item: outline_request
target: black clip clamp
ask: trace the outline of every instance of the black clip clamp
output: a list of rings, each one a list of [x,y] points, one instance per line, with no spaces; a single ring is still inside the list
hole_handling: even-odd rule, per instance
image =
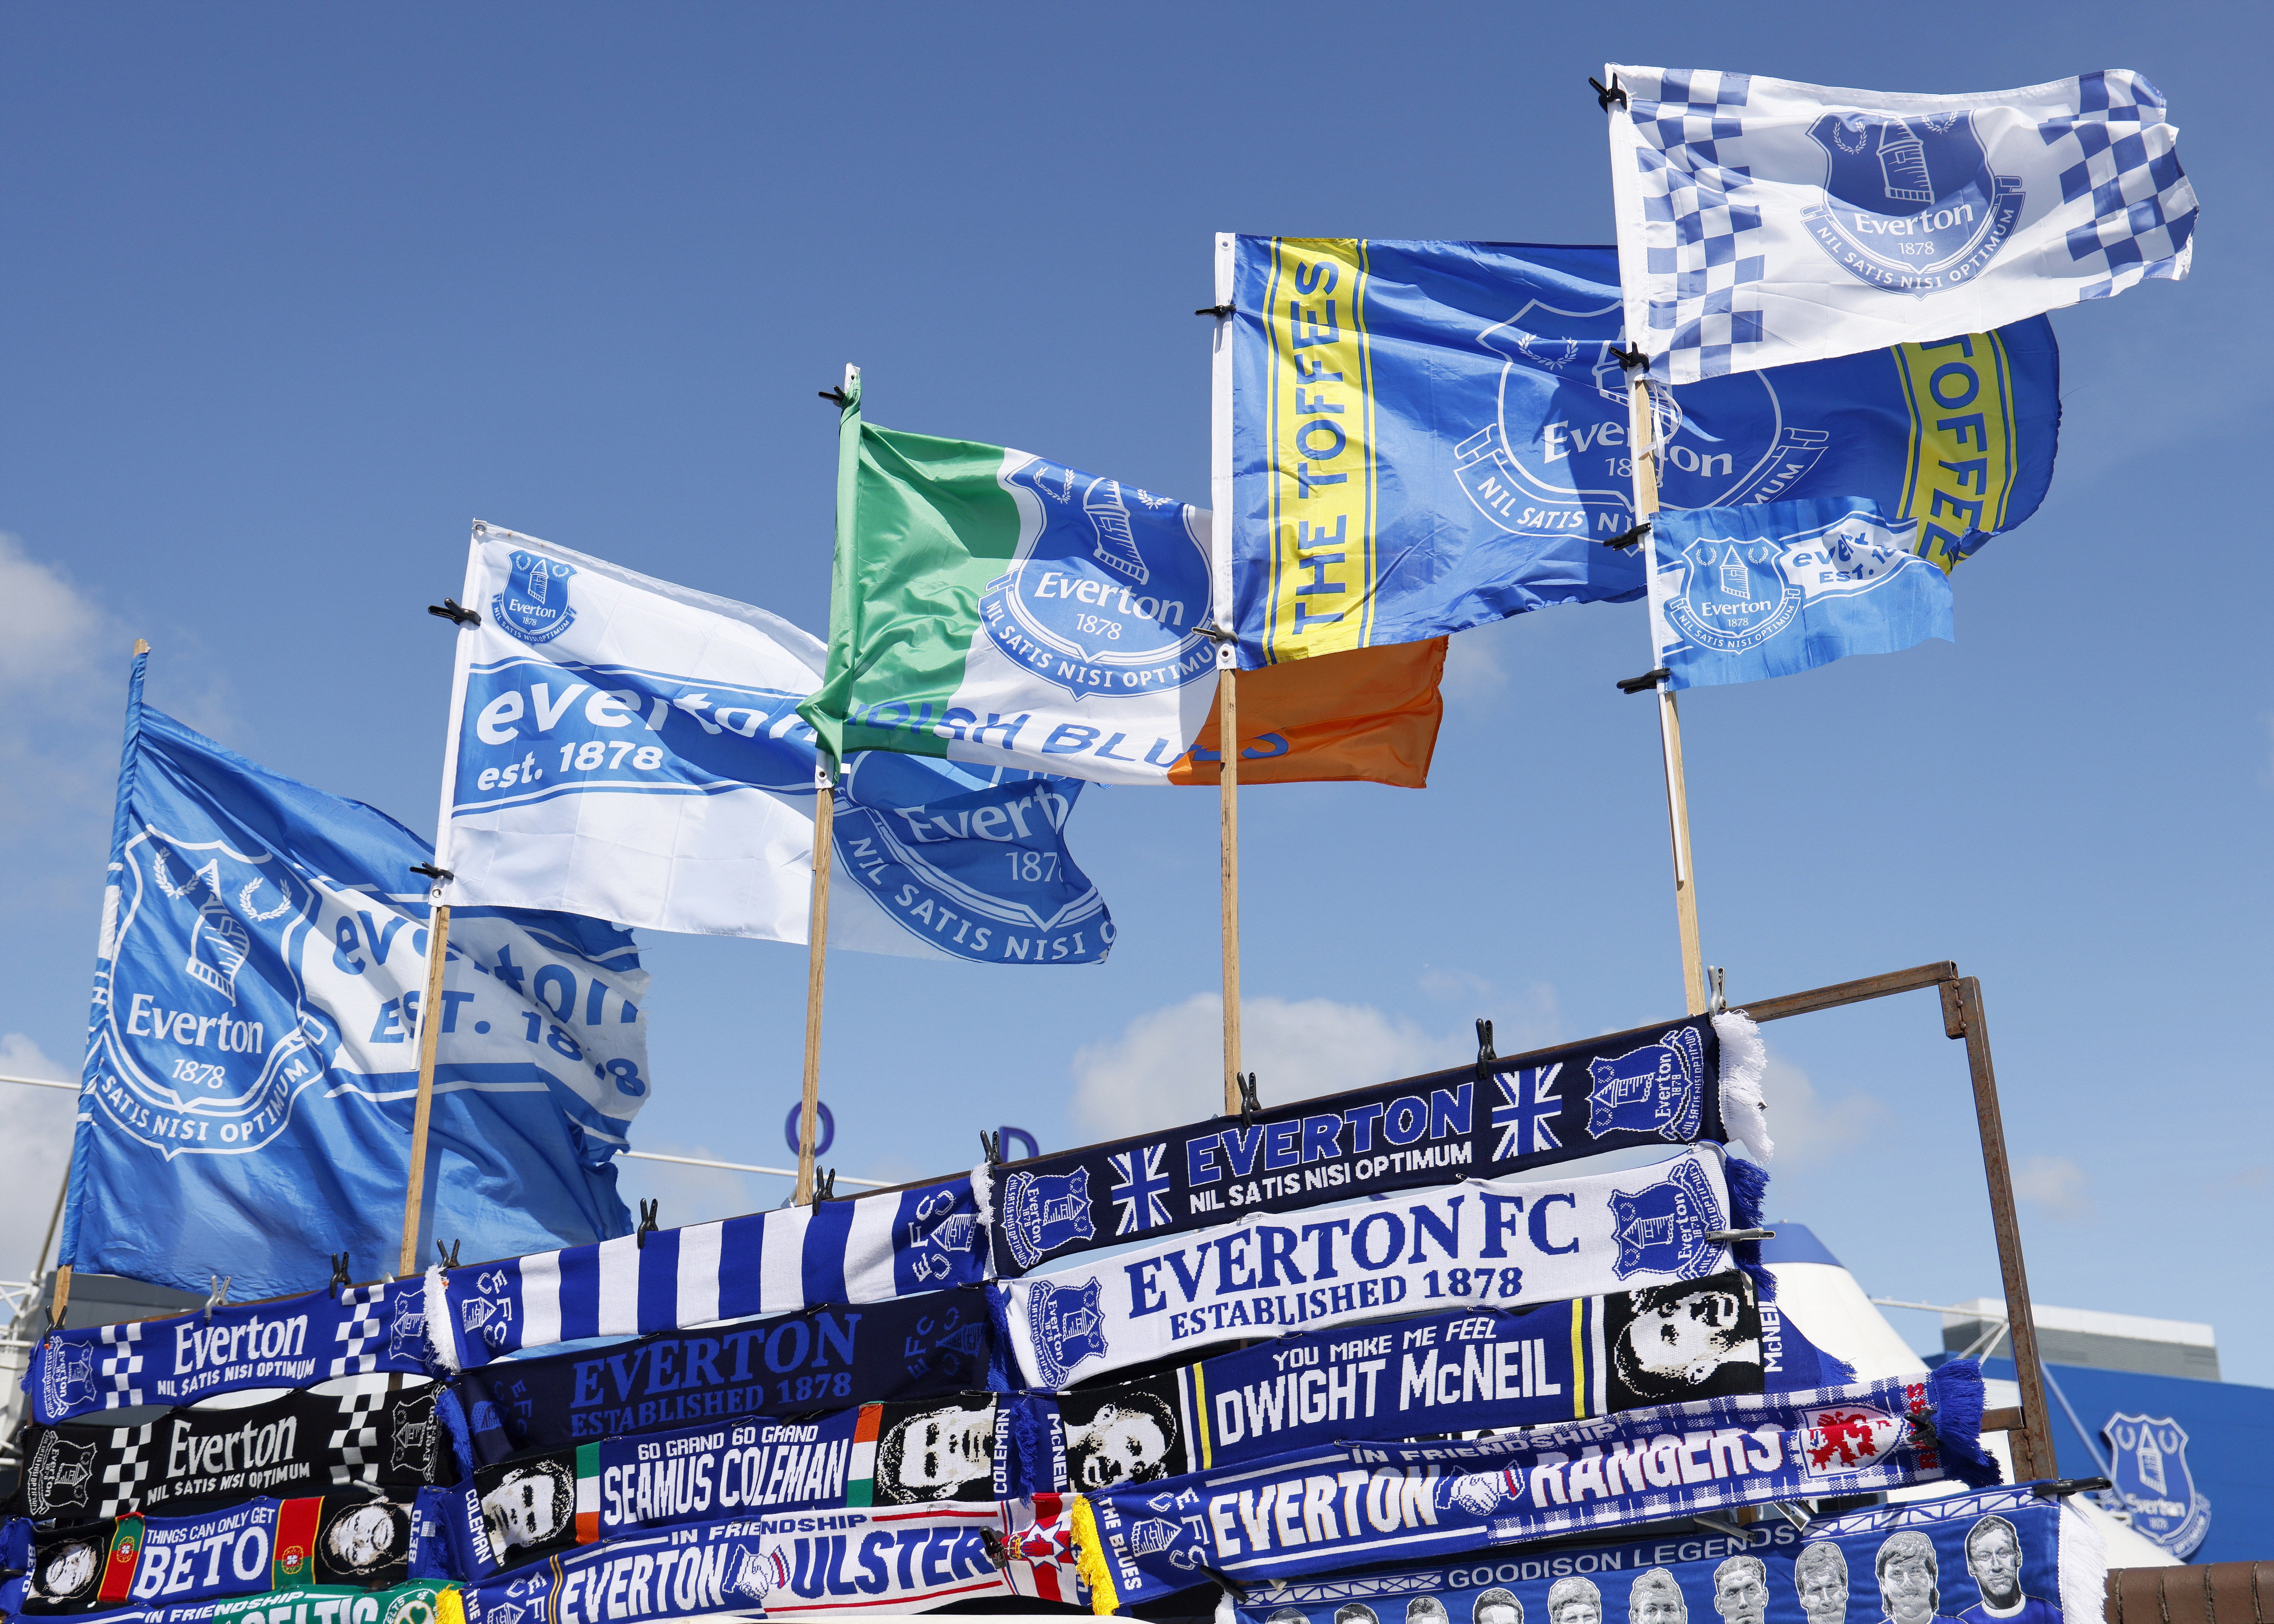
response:
[[[432,615],[450,620],[458,628],[478,626],[483,623],[480,614],[460,605],[453,598],[446,598],[440,605],[429,605],[426,611]]]
[[[659,1198],[653,1199],[641,1199],[640,1204],[640,1221],[635,1235],[636,1250],[644,1250],[646,1235],[659,1230]]]
[[[215,1308],[226,1305],[231,1276],[215,1276],[209,1274],[209,1296],[203,1310],[203,1318],[209,1325]]]
[[[460,1240],[453,1239],[446,1249],[439,1240],[435,1242],[440,1265],[446,1269],[455,1269],[460,1267],[459,1259]]]
[[[818,397],[830,402],[842,410],[849,402],[849,399],[840,387],[817,391]]]
[[[1251,1071],[1243,1077],[1236,1073],[1235,1078],[1241,1097],[1240,1118],[1243,1127],[1251,1126],[1254,1117],[1261,1112],[1255,1073]]]
[[[1650,533],[1653,525],[1646,520],[1615,536],[1603,538],[1603,545],[1616,550],[1623,550],[1636,545]]]
[[[826,1170],[817,1169],[815,1174],[813,1201],[815,1205],[838,1199],[835,1190],[836,1170],[832,1169]]]
[[[344,1252],[330,1255],[332,1273],[328,1289],[336,1302],[341,1289],[351,1283],[350,1270],[350,1252]]]
[[[1494,1063],[1498,1059],[1494,1045],[1494,1024],[1488,1018],[1476,1018],[1475,1025],[1478,1041],[1478,1052],[1474,1079],[1480,1087],[1489,1079]]]
[[[1628,93],[1620,84],[1615,72],[1610,85],[1607,86],[1592,76],[1588,77],[1588,83],[1596,94],[1600,107],[1607,113],[1614,104],[1624,109],[1630,105]]]
[[[409,872],[425,876],[436,884],[456,879],[454,871],[440,868],[430,862],[410,866]]]
[[[1616,680],[1615,686],[1623,692],[1630,695],[1656,688],[1661,681],[1672,674],[1668,667],[1660,666],[1635,678]]]
[[[2034,1492],[2040,1497],[2065,1497],[2074,1493],[2104,1492],[2113,1488],[2113,1483],[2105,1476],[2067,1479],[2060,1479],[2039,1483],[2034,1486]]]
[[[992,1134],[983,1129],[979,1131],[979,1137],[983,1148],[986,1165],[990,1169],[1002,1166],[1002,1137],[999,1132]]]

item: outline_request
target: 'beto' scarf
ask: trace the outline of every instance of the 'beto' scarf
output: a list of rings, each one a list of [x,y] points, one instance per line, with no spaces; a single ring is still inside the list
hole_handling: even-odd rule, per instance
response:
[[[462,1590],[464,1624],[581,1624],[601,1618],[616,1624],[763,1610],[768,1615],[862,1608],[909,1610],[923,1605],[1009,1594],[987,1546],[1004,1524],[999,1508],[882,1507],[729,1521],[618,1539],[553,1556],[543,1564]]]
[[[990,1387],[995,1345],[983,1288],[971,1286],[862,1305],[837,1304],[686,1332],[666,1332],[609,1347],[501,1362],[462,1372],[443,1402],[446,1420],[471,1447],[467,1469],[533,1449],[565,1447],[615,1436],[855,1406],[862,1401],[925,1398]]]
[[[135,1509],[176,1515],[227,1505],[256,1494],[311,1493],[350,1486],[407,1496],[437,1480],[436,1467],[448,1455],[439,1449],[434,1403],[440,1388],[431,1385],[411,1391],[366,1391],[336,1395],[296,1392],[267,1404],[221,1410],[176,1409],[136,1426],[28,1425],[20,1441],[24,1465],[15,1506],[36,1521],[111,1519]]]
[[[1237,1580],[1305,1575],[1365,1563],[1457,1554],[1589,1530],[1645,1523],[1731,1507],[1881,1491],[1953,1478],[1978,1485],[1996,1482],[1997,1468],[1977,1444],[1984,1390],[1977,1365],[1954,1360],[1918,1381],[1886,1380],[1801,1393],[1698,1401],[1462,1442],[1352,1445],[1088,1496],[1075,1513],[1080,1563],[1099,1611],[1156,1599],[1221,1572]]]
[[[1820,1353],[1770,1304],[1757,1304],[1751,1277],[1736,1269],[1697,1281],[1521,1308],[1491,1305],[1293,1335],[1148,1376],[1037,1399],[1051,1436],[1039,1488],[1085,1492],[1362,1438],[1404,1438],[1535,1425],[1691,1399],[1848,1385],[1850,1368]]]
[[[184,1403],[224,1393],[260,1387],[304,1387],[336,1377],[376,1372],[429,1374],[423,1285],[412,1281],[345,1289],[336,1298],[326,1291],[258,1304],[214,1307],[169,1318],[51,1331],[34,1351],[25,1382],[34,1420],[51,1425],[100,1410]]]
[[[409,1507],[384,1500],[345,1493],[281,1500],[260,1496],[223,1511],[186,1517],[129,1517],[34,1530],[28,1574],[0,1584],[0,1612],[39,1614],[85,1612],[131,1604],[184,1603],[315,1584],[386,1585],[404,1580],[412,1554],[413,1522]]]
[[[1799,1527],[1775,1516],[1753,1524],[1745,1538],[1692,1535],[1529,1554],[1492,1552],[1430,1564],[1265,1581],[1228,1598],[1216,1617],[1227,1624],[1549,1624],[1570,1605],[1596,1620],[1665,1613],[1643,1602],[1679,1598],[1673,1617],[1703,1620],[1718,1613],[1727,1624],[1835,1624],[1871,1616],[1913,1624],[2100,1624],[2106,1568],[2098,1536],[2083,1515],[2027,1484],[1929,1501],[1877,1507]]]
[[[1550,1301],[1700,1278],[1728,1268],[1734,1252],[1720,1233],[1756,1227],[1767,1174],[1709,1144],[1630,1171],[1528,1181],[1470,1182],[1457,1187],[1319,1209],[1276,1223],[1259,1214],[1201,1235],[990,1289],[1005,1348],[1014,1351],[1028,1386],[1049,1388],[1229,1339],[1348,1324],[1406,1308]],[[1737,1261],[1758,1267],[1758,1244],[1739,1243]]]
[[[916,1188],[795,1207],[450,1270],[429,1269],[425,1299],[435,1356],[451,1371],[478,1366],[518,1350],[568,1340],[668,1331],[746,1315],[783,1313],[824,1304],[875,1302],[980,1281],[984,1268],[970,1180],[961,1176]]]
[[[1751,1022],[1740,1012],[1676,1021],[1278,1107],[974,1172],[998,1275],[1006,1279],[1085,1251],[1219,1224],[1248,1211],[1284,1211],[1459,1179],[1503,1177],[1608,1150],[1738,1139],[1762,1162],[1772,1152],[1759,1088],[1766,1055]]]

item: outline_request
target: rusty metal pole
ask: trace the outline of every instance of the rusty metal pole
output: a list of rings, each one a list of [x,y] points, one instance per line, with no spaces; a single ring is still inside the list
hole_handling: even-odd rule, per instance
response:
[[[1969,1067],[2014,1358],[2022,1401],[2023,1430],[2008,1433],[2018,1481],[2058,1476],[2044,1389],[1980,986],[1977,977],[1943,981],[1939,986],[1946,1036],[1964,1041]]]

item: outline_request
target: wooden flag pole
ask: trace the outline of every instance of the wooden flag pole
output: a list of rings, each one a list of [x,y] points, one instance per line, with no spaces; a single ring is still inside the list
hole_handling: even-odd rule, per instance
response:
[[[1710,1007],[1698,930],[1678,708],[1674,690],[1661,680],[1654,688],[1661,738],[1684,993],[1689,1013],[1703,1013]],[[1630,387],[1630,425],[1635,523],[1648,524],[1659,509],[1656,426],[1646,372],[1638,372]],[[1646,534],[1638,543],[1646,580],[1654,573],[1651,543]],[[1653,658],[1658,653],[1653,624]]]
[[[1225,1114],[1237,1115],[1242,1110],[1239,918],[1238,831],[1237,805],[1239,741],[1237,717],[1237,668],[1228,658],[1231,644],[1219,643],[1219,700],[1221,897],[1223,968],[1223,1017]]]
[[[440,901],[442,882],[438,878],[430,892],[430,920],[426,982],[418,1016],[419,1066],[398,1276],[408,1276],[417,1272],[436,1059],[441,1023],[436,1013],[441,1007],[450,909]]]
[[[809,972],[797,1169],[793,1201],[798,1207],[810,1204],[814,1195],[816,1147],[818,1116],[818,1057],[821,1041],[825,956],[832,848],[834,765],[825,751],[817,757],[809,937]]]

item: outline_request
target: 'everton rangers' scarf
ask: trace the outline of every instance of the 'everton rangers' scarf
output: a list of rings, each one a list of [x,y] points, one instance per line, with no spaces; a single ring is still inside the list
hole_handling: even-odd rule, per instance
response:
[[[1773,1516],[1751,1525],[1749,1538],[1689,1537],[1509,1555],[1490,1552],[1447,1562],[1267,1581],[1229,1600],[1216,1616],[1226,1624],[1395,1624],[1399,1619],[1482,1624],[1550,1624],[1557,1619],[1722,1619],[1728,1624],[1834,1624],[1875,1616],[1901,1624],[2100,1624],[2107,1568],[2092,1524],[2064,1502],[2022,1485],[1923,1502],[1877,1507],[1798,1528]]]
[[[1012,1411],[1021,1401],[976,1393],[935,1402],[873,1403],[805,1421],[764,1420],[674,1433],[610,1440],[478,1468],[468,1487],[427,1491],[419,1497],[420,1513],[439,1527],[441,1563],[419,1570],[423,1575],[474,1582],[578,1545],[735,1516],[855,1507],[948,1503],[987,1508],[1022,1492],[1035,1465],[1014,1457],[1023,1435],[1039,1443],[1042,1428],[1013,1426]]]
[[[1235,1576],[1294,1576],[1368,1562],[1455,1554],[1592,1529],[1648,1522],[1730,1507],[1880,1491],[1954,1477],[1994,1483],[1998,1470],[1976,1444],[1984,1391],[1977,1365],[1954,1360],[1917,1382],[1882,1381],[1796,1394],[1707,1400],[1458,1443],[1360,1444],[1087,1496],[1076,1516],[1081,1562],[1098,1611],[1150,1600],[1201,1582],[1213,1569]]]
[[[1749,1162],[1725,1162],[1720,1146],[1705,1146],[1628,1172],[1533,1181],[1471,1182],[1455,1189],[1324,1208],[1276,1224],[1258,1214],[1189,1241],[1172,1240],[1102,1263],[994,1287],[993,1300],[1029,1386],[1050,1388],[1221,1340],[1375,1320],[1394,1310],[1572,1298],[1643,1285],[1694,1280],[1728,1268],[1732,1249],[1717,1234],[1755,1226],[1766,1176]]]
[[[469,1434],[471,1463],[495,1462],[526,1450],[751,1417],[802,1414],[874,1400],[915,1399],[990,1387],[994,1343],[983,1288],[971,1286],[857,1306],[829,1305],[776,1318],[744,1320],[696,1332],[667,1332],[602,1349],[501,1362],[463,1372],[442,1402],[449,1424]]]
[[[216,1307],[166,1319],[50,1331],[34,1351],[24,1382],[34,1420],[51,1425],[98,1410],[188,1402],[223,1393],[261,1387],[303,1387],[336,1377],[376,1372],[428,1374],[423,1286],[417,1280],[347,1289],[335,1299],[325,1291],[259,1304]]]
[[[123,1517],[116,1520],[34,1530],[29,1574],[0,1584],[0,1613],[76,1613],[132,1603],[190,1602],[315,1583],[379,1585],[403,1581],[410,1558],[413,1530],[408,1507],[358,1494],[287,1499],[256,1498],[223,1511],[192,1517]]]
[[[1005,1279],[1080,1252],[1218,1224],[1248,1211],[1281,1211],[1459,1179],[1500,1177],[1608,1150],[1740,1138],[1761,1162],[1771,1153],[1758,1086],[1766,1056],[1752,1023],[1741,1013],[1683,1020],[1286,1105],[1234,1121],[1224,1118],[976,1172],[997,1273]]]
[[[983,1274],[970,1180],[960,1177],[936,1184],[753,1214],[428,1274],[426,1303],[436,1354],[452,1370],[480,1365],[508,1352],[566,1340],[666,1331],[750,1314],[787,1312],[822,1304],[875,1302],[980,1280]]]
[[[436,1479],[438,1431],[433,1412],[438,1388],[428,1386],[414,1392],[294,1393],[270,1403],[244,1408],[168,1410],[155,1420],[133,1426],[29,1425],[23,1433],[19,1507],[34,1519],[79,1521],[110,1518],[136,1508],[174,1515],[241,1500],[252,1494],[309,1493],[350,1485],[409,1494]]]
[[[763,1610],[768,1615],[862,1608],[901,1608],[1009,1593],[987,1550],[986,1537],[1003,1527],[1000,1511],[902,1507],[748,1519],[614,1540],[552,1558],[545,1564],[464,1590],[460,1596],[466,1624],[617,1624]]]
[[[1853,1371],[1820,1353],[1770,1305],[1757,1305],[1751,1277],[1734,1270],[1694,1282],[1528,1307],[1485,1306],[1291,1336],[1130,1381],[1039,1398],[1051,1437],[1039,1487],[1085,1492],[1362,1438],[1403,1438],[1534,1425],[1677,1401],[1849,1384]]]

